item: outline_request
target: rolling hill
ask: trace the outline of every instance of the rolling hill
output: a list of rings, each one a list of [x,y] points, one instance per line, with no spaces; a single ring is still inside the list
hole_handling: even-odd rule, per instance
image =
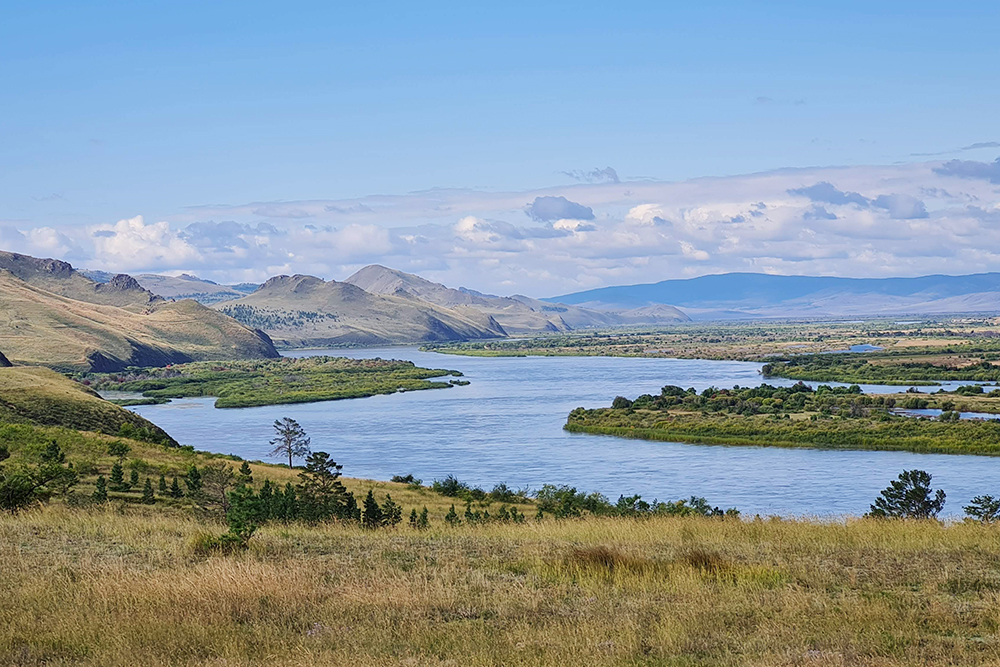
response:
[[[142,287],[159,296],[170,299],[193,299],[207,305],[224,301],[237,299],[257,289],[258,285],[238,285],[234,286],[222,285],[187,274],[183,274],[177,277],[154,274],[140,274],[135,277],[137,281]]]
[[[461,307],[473,309],[495,319],[508,334],[524,334],[567,331],[580,328],[629,324],[653,324],[682,321],[689,319],[678,310],[668,306],[658,309],[648,309],[644,312],[602,312],[560,303],[554,304],[519,295],[502,297],[484,294],[471,290],[450,288],[415,275],[377,265],[369,265],[344,280],[370,293],[420,299],[445,308]]]
[[[279,355],[265,335],[191,300],[175,302],[167,301],[143,289],[130,276],[118,275],[107,283],[97,283],[82,275],[65,262],[0,252],[0,348],[11,362],[17,364],[40,365],[67,371],[93,370],[114,371],[133,365],[145,366],[208,360],[271,358]]]
[[[317,277],[301,275],[288,276],[282,275],[271,278],[255,292],[237,300],[216,304],[215,308],[250,326],[264,330],[276,343],[293,347],[353,344],[358,345],[396,344],[503,337],[507,333],[494,319],[472,308],[461,306],[448,308],[432,304],[408,294],[381,295],[373,294],[347,282],[325,281]]]
[[[56,426],[76,430],[118,435],[122,430],[122,426],[126,424],[134,431],[138,430],[154,441],[176,446],[176,442],[161,429],[142,417],[101,398],[85,386],[49,369],[36,367],[7,367],[0,370],[0,422],[27,424],[38,426]]]
[[[910,278],[851,278],[808,276],[782,276],[748,273],[730,273],[654,283],[608,287],[554,297],[544,300],[602,309],[638,308],[667,303],[679,306],[700,319],[732,317],[781,317],[889,315],[926,315],[999,311],[1000,307],[1000,272],[958,276],[932,275]]]

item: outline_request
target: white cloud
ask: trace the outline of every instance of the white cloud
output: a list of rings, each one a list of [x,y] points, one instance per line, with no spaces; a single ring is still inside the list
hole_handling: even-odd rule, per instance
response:
[[[0,222],[0,243],[6,249],[68,259],[79,266],[109,270],[190,272],[219,281],[260,281],[274,273],[310,273],[339,280],[366,263],[376,262],[418,273],[436,281],[492,292],[550,295],[591,287],[732,271],[868,276],[995,271],[1000,253],[1000,194],[988,177],[958,177],[932,162],[885,166],[795,170],[681,182],[592,183],[520,192],[437,190],[404,195],[195,208],[164,221],[146,224],[141,216],[111,224],[82,227]],[[525,202],[532,202],[533,217],[525,216]]]
[[[198,250],[175,232],[169,222],[163,221],[146,225],[141,215],[128,219],[123,219],[112,225],[95,225],[88,230],[93,241],[93,256],[95,267],[110,270],[121,270],[171,268],[181,265],[197,263],[200,258]]]

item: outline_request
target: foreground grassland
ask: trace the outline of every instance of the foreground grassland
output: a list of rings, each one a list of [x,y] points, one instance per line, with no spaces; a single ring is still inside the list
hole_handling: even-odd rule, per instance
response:
[[[428,379],[449,375],[462,376],[458,371],[416,367],[412,362],[376,359],[350,359],[339,357],[318,356],[298,359],[290,358],[256,361],[190,363],[163,368],[133,369],[124,373],[85,373],[74,376],[82,383],[99,390],[139,392],[151,400],[186,397],[217,396],[216,408],[232,408],[321,401],[364,397],[398,392],[449,387],[461,381],[437,382]]]
[[[660,396],[642,395],[633,402],[619,396],[611,408],[572,410],[564,429],[573,432],[700,444],[871,450],[896,450],[929,453],[1000,455],[1000,422],[993,420],[959,420],[956,411],[1000,412],[1000,400],[995,396],[967,397],[953,392],[926,396],[907,394],[868,396],[854,389],[821,387],[815,391],[804,385],[786,388],[763,385],[757,388],[709,389],[700,395],[677,387],[665,386]],[[894,413],[895,409],[936,408],[948,411],[939,419],[920,419]]]
[[[27,424],[41,426],[62,426],[73,429],[111,434],[127,433],[157,442],[176,444],[167,434],[144,418],[101,399],[93,390],[76,383],[53,371],[39,367],[0,367],[0,424]]]
[[[234,556],[200,556],[191,547],[206,530],[222,530],[189,517],[140,508],[81,511],[52,507],[0,519],[0,663],[12,665],[376,665],[380,664],[491,665],[987,665],[1000,661],[1000,573],[996,561],[1000,529],[995,526],[853,520],[844,525],[786,521],[738,521],[666,517],[643,520],[589,519],[532,523],[368,532],[336,525],[267,527],[254,537],[247,552]]]

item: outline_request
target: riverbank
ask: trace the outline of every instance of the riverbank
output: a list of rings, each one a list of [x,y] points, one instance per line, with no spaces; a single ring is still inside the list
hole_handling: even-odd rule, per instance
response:
[[[883,451],[994,456],[1000,454],[1000,423],[996,420],[961,420],[960,413],[972,411],[969,405],[976,405],[981,413],[1000,412],[998,397],[968,396],[957,393],[941,393],[928,396],[909,394],[866,396],[857,386],[833,388],[821,386],[815,390],[804,384],[781,388],[765,384],[755,388],[709,389],[701,393],[666,385],[659,395],[644,394],[633,401],[619,396],[609,408],[590,409],[578,408],[569,413],[564,429],[570,432],[696,444]],[[944,409],[940,418],[930,419],[899,414],[907,409]]]

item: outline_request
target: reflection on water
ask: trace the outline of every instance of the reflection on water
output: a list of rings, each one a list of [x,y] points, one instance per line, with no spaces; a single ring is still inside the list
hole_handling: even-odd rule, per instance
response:
[[[1000,461],[992,458],[900,453],[687,445],[568,433],[562,430],[568,412],[576,407],[606,407],[617,394],[633,398],[642,393],[657,393],[665,383],[697,388],[759,385],[759,364],[723,361],[587,357],[478,358],[424,353],[412,347],[339,351],[298,351],[295,356],[327,353],[358,358],[373,357],[407,359],[426,367],[459,369],[473,383],[468,386],[331,402],[226,410],[213,409],[211,398],[181,399],[165,405],[134,407],[136,411],[162,427],[179,441],[204,450],[237,454],[248,459],[266,459],[273,420],[286,416],[297,419],[311,435],[314,449],[329,451],[349,476],[383,479],[410,472],[426,482],[452,474],[464,481],[488,487],[500,480],[517,487],[567,483],[616,498],[619,494],[638,493],[651,500],[703,495],[716,505],[737,506],[747,514],[862,514],[880,490],[903,469],[923,468],[949,493],[946,510],[956,514],[973,495],[996,492]],[[899,387],[865,386],[867,392],[901,391]],[[769,378],[770,384],[787,385],[792,381]]]

